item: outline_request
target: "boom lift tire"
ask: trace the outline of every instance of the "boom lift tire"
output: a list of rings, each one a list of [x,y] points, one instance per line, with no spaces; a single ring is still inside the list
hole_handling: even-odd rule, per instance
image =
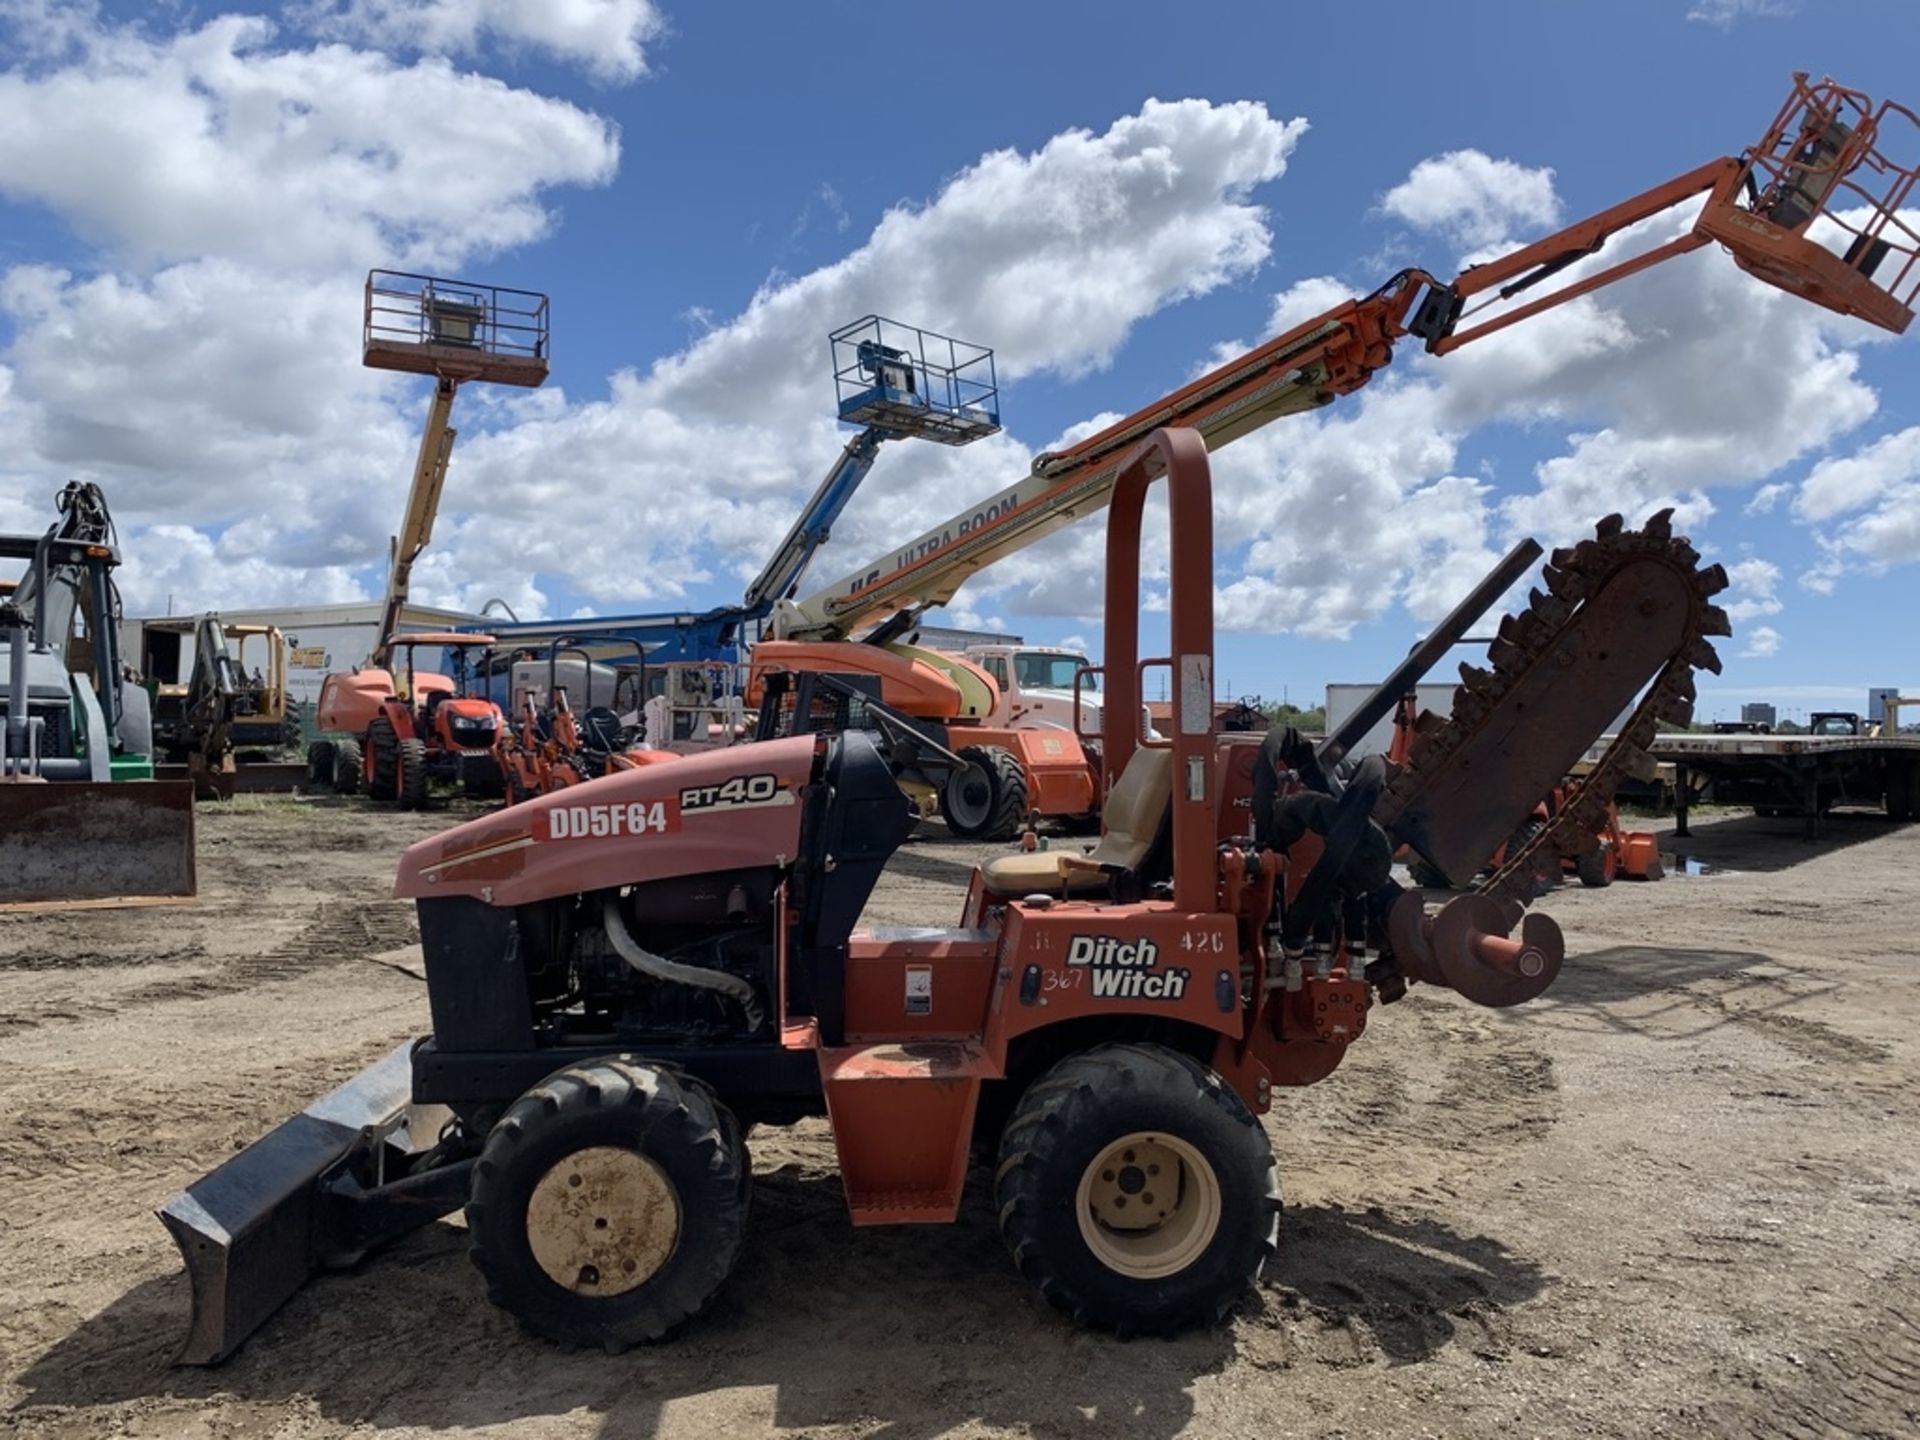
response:
[[[1131,1334],[1167,1334],[1217,1323],[1253,1284],[1276,1247],[1281,1203],[1271,1148],[1261,1122],[1215,1073],[1193,1058],[1154,1044],[1112,1044],[1062,1059],[1023,1095],[1003,1135],[995,1185],[1000,1228],[1020,1270],[1050,1302],[1081,1324]]]
[[[333,742],[333,787],[341,795],[355,795],[361,793],[363,781],[363,757],[361,747],[358,741],[348,739]]]
[[[310,783],[319,788],[329,788],[333,785],[335,760],[335,743],[327,740],[316,740],[309,745],[306,752],[307,776]]]
[[[383,717],[374,720],[369,727],[367,739],[370,764],[367,786],[368,795],[375,800],[392,801],[398,799],[398,736],[391,722]]]
[[[425,809],[428,796],[427,748],[425,742],[415,738],[398,741],[396,759],[396,795],[401,809],[416,810]]]
[[[998,746],[969,746],[957,752],[968,764],[952,773],[940,794],[941,813],[950,831],[962,839],[1003,842],[1018,835],[1027,818],[1029,794],[1025,774],[1017,756]]]
[[[516,1101],[493,1128],[477,1162],[466,1215],[473,1261],[486,1279],[490,1298],[536,1334],[567,1344],[600,1347],[611,1353],[661,1338],[702,1311],[727,1279],[743,1249],[751,1170],[738,1123],[704,1083],[673,1070],[618,1056],[557,1072]]]

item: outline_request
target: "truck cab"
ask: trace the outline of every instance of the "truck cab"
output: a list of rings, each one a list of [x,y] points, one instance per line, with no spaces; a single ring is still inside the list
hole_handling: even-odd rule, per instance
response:
[[[1808,734],[1814,736],[1843,737],[1866,735],[1869,731],[1866,723],[1859,714],[1850,712],[1815,712],[1809,717]]]
[[[1084,653],[1060,647],[1013,645],[984,645],[968,647],[964,657],[988,672],[1000,693],[986,724],[1006,728],[1074,728],[1075,675],[1090,664]],[[1081,729],[1097,734],[1102,719],[1098,676],[1090,674],[1080,680],[1080,704],[1085,715]]]

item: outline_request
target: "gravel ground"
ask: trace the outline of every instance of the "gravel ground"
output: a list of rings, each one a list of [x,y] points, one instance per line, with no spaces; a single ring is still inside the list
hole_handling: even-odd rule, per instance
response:
[[[449,818],[385,814],[343,801],[247,800],[201,810],[201,898],[185,906],[0,917],[0,1433],[28,1436],[833,1436],[925,1440],[938,1436],[1909,1436],[1920,1432],[1920,1092],[1915,1080],[1920,829],[1843,813],[1815,845],[1791,822],[1732,816],[1699,822],[1687,849],[1717,873],[1548,897],[1569,938],[1570,963],[1547,998],[1498,1013],[1425,989],[1377,1015],[1343,1069],[1321,1085],[1283,1095],[1268,1122],[1289,1200],[1279,1257],[1225,1328],[1172,1341],[1123,1343],[1075,1331],[1029,1294],[1000,1247],[980,1174],[957,1226],[854,1231],[847,1221],[823,1123],[756,1133],[754,1230],[742,1265],[713,1312],[669,1344],[617,1357],[564,1353],[527,1337],[485,1301],[456,1223],[432,1225],[348,1273],[312,1283],[219,1370],[170,1367],[189,1301],[172,1247],[150,1211],[173,1191],[427,1023],[421,982],[369,958],[412,939],[411,907],[387,898],[396,851]],[[868,912],[874,922],[949,924],[979,849],[949,843],[937,827],[901,851]]]

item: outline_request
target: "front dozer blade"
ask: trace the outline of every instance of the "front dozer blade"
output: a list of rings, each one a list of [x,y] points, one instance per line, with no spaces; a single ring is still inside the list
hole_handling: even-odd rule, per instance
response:
[[[193,788],[190,782],[136,780],[110,783],[78,781],[0,782],[0,904],[184,897],[196,894]]]
[[[352,1199],[402,1171],[448,1114],[439,1107],[410,1108],[412,1042],[407,1042],[177,1195],[156,1211],[180,1249],[191,1286],[193,1311],[190,1330],[178,1364],[213,1364],[225,1359],[318,1269],[353,1264],[377,1237],[355,1222]],[[434,1218],[422,1210],[412,1223]]]

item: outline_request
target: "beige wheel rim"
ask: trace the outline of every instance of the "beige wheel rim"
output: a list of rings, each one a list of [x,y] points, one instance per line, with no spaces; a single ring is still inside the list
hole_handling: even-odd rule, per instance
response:
[[[1133,1132],[1110,1145],[1085,1169],[1077,1190],[1075,1205],[1081,1235],[1098,1260],[1114,1272],[1136,1279],[1155,1279],[1177,1274],[1195,1262],[1213,1241],[1221,1219],[1221,1189],[1216,1173],[1195,1147],[1178,1137],[1156,1132]]]
[[[609,1297],[629,1292],[652,1278],[673,1254],[679,1236],[680,1216],[674,1187],[656,1162],[634,1150],[603,1145],[579,1150],[557,1162],[535,1186],[527,1205],[526,1228],[532,1255],[549,1278],[565,1289],[583,1296]]]

